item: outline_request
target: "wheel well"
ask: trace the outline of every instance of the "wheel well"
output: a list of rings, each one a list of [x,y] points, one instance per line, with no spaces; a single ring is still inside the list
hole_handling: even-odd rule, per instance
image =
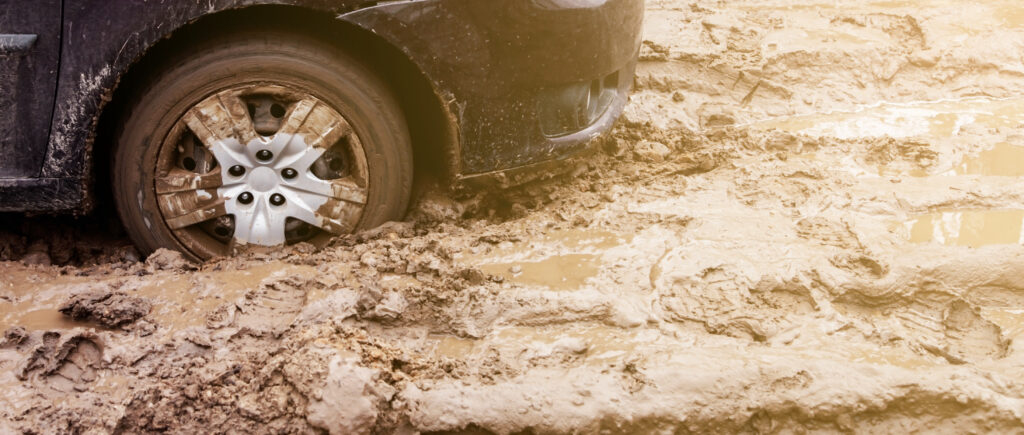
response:
[[[367,65],[383,79],[397,97],[409,126],[413,143],[416,186],[438,183],[448,184],[458,172],[459,158],[458,137],[453,119],[431,83],[417,66],[399,49],[373,33],[336,19],[332,15],[296,6],[260,5],[214,13],[181,27],[151,47],[120,77],[110,101],[104,108],[99,119],[93,158],[96,197],[99,203],[113,204],[111,193],[110,165],[117,128],[135,92],[142,87],[153,73],[166,66],[165,61],[184,54],[193,41],[204,40],[244,28],[245,23],[272,23],[281,29],[319,38],[335,45]]]

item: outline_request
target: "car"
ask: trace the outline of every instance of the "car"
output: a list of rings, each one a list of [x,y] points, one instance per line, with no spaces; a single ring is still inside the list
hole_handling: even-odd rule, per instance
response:
[[[644,0],[216,0],[204,1],[152,0],[0,0],[0,106],[10,110],[0,121],[0,212],[87,214],[105,193],[110,196],[127,233],[144,255],[160,248],[178,250],[194,261],[229,255],[246,246],[277,246],[305,241],[315,242],[403,218],[419,171],[438,170],[451,188],[508,183],[578,154],[618,119],[628,99],[641,44]]]

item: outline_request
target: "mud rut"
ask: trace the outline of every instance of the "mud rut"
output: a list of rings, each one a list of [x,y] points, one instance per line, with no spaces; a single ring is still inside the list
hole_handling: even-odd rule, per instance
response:
[[[565,176],[496,195],[448,200],[438,193],[424,196],[409,222],[338,240],[319,252],[308,246],[191,266],[172,253],[160,252],[143,263],[120,257],[88,267],[26,266],[18,262],[0,263],[0,326],[7,331],[0,347],[0,432],[217,431],[370,433],[407,432],[660,432],[1020,431],[1024,414],[1024,251],[1021,223],[1024,218],[1024,63],[1024,15],[1013,1],[937,1],[926,9],[904,2],[664,1],[651,1],[636,93],[620,126],[600,143],[604,152]]]

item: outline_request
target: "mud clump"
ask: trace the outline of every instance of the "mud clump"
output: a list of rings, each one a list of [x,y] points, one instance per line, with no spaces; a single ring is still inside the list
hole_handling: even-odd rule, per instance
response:
[[[147,315],[152,310],[152,305],[148,300],[118,292],[107,292],[101,291],[75,295],[58,309],[61,313],[75,320],[93,322],[107,328],[118,328],[132,323]]]
[[[647,162],[658,163],[663,161],[670,155],[671,151],[668,147],[661,143],[649,141],[642,141],[636,145],[633,151],[636,159]]]
[[[146,260],[147,269],[151,272],[160,271],[179,271],[191,268],[192,266],[179,252],[161,248],[152,253]]]
[[[382,375],[379,371],[358,365],[358,361],[346,361],[336,357],[329,363],[329,373],[319,399],[312,402],[309,407],[308,421],[315,427],[325,430],[333,435],[350,434],[369,434],[375,426],[381,409],[395,394],[394,388],[385,383],[377,382]]]
[[[0,343],[0,347],[9,347],[18,346],[25,342],[29,337],[27,330],[23,327],[18,326],[14,326],[4,332],[3,339]]]

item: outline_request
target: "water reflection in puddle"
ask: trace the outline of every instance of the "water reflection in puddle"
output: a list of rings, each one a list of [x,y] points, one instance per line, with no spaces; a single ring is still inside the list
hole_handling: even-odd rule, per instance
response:
[[[975,248],[988,245],[1005,244],[1024,244],[1022,237],[1022,222],[1024,222],[1024,210],[978,210],[974,211],[944,211],[916,216],[902,225],[908,240],[915,243],[925,243],[934,242],[951,246],[965,246]]]

